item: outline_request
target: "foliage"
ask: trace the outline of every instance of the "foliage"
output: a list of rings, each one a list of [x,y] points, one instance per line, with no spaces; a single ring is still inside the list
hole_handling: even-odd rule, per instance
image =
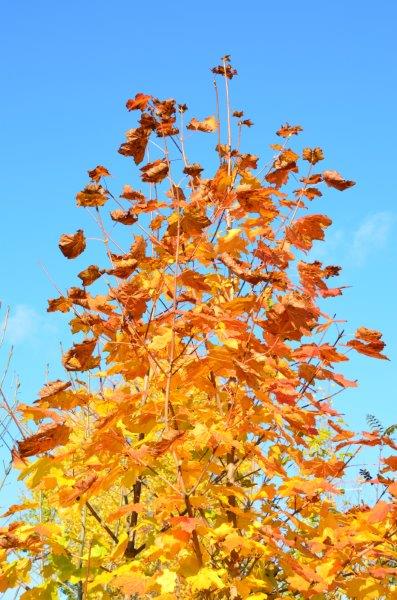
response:
[[[330,287],[329,279],[339,275],[340,267],[306,260],[315,242],[323,240],[331,221],[325,214],[308,212],[311,202],[323,196],[324,184],[341,192],[355,184],[332,170],[317,170],[325,155],[319,147],[304,148],[301,156],[288,146],[303,128],[286,124],[277,131],[280,141],[272,145],[273,159],[258,169],[259,157],[240,151],[242,132],[253,123],[230,109],[229,84],[236,74],[227,55],[212,73],[225,84],[226,116],[221,120],[219,104],[220,91],[216,82],[217,114],[185,121],[186,105],[140,93],[127,102],[127,109],[139,113],[139,126],[129,130],[119,152],[141,165],[139,190],[127,183],[118,197],[107,187],[108,170],[100,165],[89,172],[90,182],[76,197],[77,205],[86,208],[99,225],[108,265],[88,265],[77,274],[81,283],[49,302],[48,311],[72,312],[71,330],[79,339],[62,357],[69,379],[47,383],[32,406],[19,406],[23,418],[39,424],[37,430],[20,441],[12,457],[32,495],[21,505],[11,507],[5,515],[26,514],[2,528],[0,592],[22,584],[24,600],[54,598],[270,599],[395,598],[397,487],[389,473],[397,469],[397,457],[383,458],[375,480],[363,469],[363,484],[380,488],[376,503],[345,507],[342,480],[354,457],[365,446],[396,450],[391,431],[376,427],[359,436],[347,430],[332,405],[332,395],[356,384],[334,370],[352,350],[384,360],[382,334],[362,326],[349,341],[335,319],[323,310],[325,300],[342,294],[343,286]],[[187,158],[186,136],[217,137],[215,173],[204,178],[207,168]],[[82,229],[61,236],[59,248],[67,259],[77,259],[90,243]],[[118,243],[113,238],[117,228],[121,233]],[[116,205],[107,215],[105,205]]]

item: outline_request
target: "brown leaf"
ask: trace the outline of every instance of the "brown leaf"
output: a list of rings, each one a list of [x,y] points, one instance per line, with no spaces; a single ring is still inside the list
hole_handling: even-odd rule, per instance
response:
[[[132,208],[129,209],[125,211],[118,209],[111,212],[110,213],[111,219],[114,221],[121,223],[125,225],[130,225],[136,222],[137,221],[137,217]]]
[[[168,174],[169,170],[169,165],[167,161],[159,159],[151,163],[149,163],[140,169],[142,173],[142,181],[150,183],[158,183],[162,181]]]
[[[318,162],[324,159],[324,156],[323,151],[320,147],[317,147],[313,148],[304,148],[303,151],[303,159],[309,162],[313,165],[314,165]]]
[[[129,277],[136,268],[139,262],[134,258],[129,257],[128,255],[115,259],[113,254],[112,259],[112,268],[106,271],[109,274],[118,277],[122,279]]]
[[[43,426],[39,432],[23,440],[18,442],[18,454],[23,458],[34,456],[39,453],[46,452],[58,446],[66,443],[69,437],[71,430],[70,428],[63,424],[58,424],[56,425],[49,425]]]
[[[48,305],[47,312],[52,312],[59,311],[65,313],[69,311],[72,305],[72,303],[70,299],[63,296],[60,296],[60,297],[48,300]]]
[[[360,353],[375,358],[389,360],[386,355],[381,353],[385,346],[385,342],[381,341],[381,333],[375,330],[368,329],[364,327],[360,327],[355,334],[355,339],[348,341],[346,345],[354,349]]]
[[[229,79],[232,79],[236,74],[237,76],[237,70],[233,68],[230,64],[225,64],[227,65],[219,65],[211,69],[211,71],[215,74],[217,74],[225,76]]]
[[[302,217],[296,221],[291,226],[287,228],[286,235],[286,240],[302,250],[309,250],[312,246],[314,240],[324,240],[324,229],[333,223],[326,215],[310,215],[308,216]]]
[[[250,154],[241,154],[238,159],[237,163],[240,170],[251,169],[255,169],[257,168],[258,156],[257,156]]]
[[[78,277],[81,279],[84,286],[87,286],[91,284],[101,276],[104,272],[104,271],[99,269],[98,266],[94,265],[90,265],[85,269],[79,273],[78,272]]]
[[[193,163],[191,164],[186,166],[183,170],[184,173],[193,177],[200,177],[202,170],[203,172],[203,167],[201,167],[201,165],[197,163]]]
[[[303,129],[300,125],[292,126],[287,123],[286,124],[281,126],[279,130],[275,133],[279,136],[285,138],[291,137],[292,135],[296,135],[300,132],[304,130]]]
[[[75,258],[81,254],[84,250],[86,246],[85,236],[84,235],[83,230],[79,229],[75,234],[64,234],[60,237],[59,246],[62,253],[66,258],[70,259]]]
[[[92,355],[96,345],[96,339],[87,339],[80,343],[75,345],[62,356],[62,363],[66,370],[71,371],[84,371],[92,369],[100,365],[100,357],[93,357]]]
[[[150,130],[144,127],[140,127],[135,129],[130,129],[126,134],[127,141],[121,145],[118,151],[121,154],[125,156],[130,156],[134,158],[135,164],[141,163],[144,157],[149,137]]]
[[[231,255],[224,251],[219,258],[223,264],[229,268],[233,273],[239,277],[244,281],[248,282],[254,285],[262,281],[266,281],[268,277],[266,273],[263,273],[259,270],[253,270],[249,268],[249,264],[245,264],[241,261],[232,257]]]
[[[48,383],[40,390],[39,395],[39,399],[42,400],[47,399],[69,388],[71,385],[70,381],[65,382],[60,380],[56,380]]]
[[[76,195],[76,202],[78,206],[87,207],[96,207],[103,206],[107,202],[108,198],[108,191],[100,185],[96,183],[89,184],[81,191]]]
[[[129,185],[125,185],[123,189],[123,191],[120,197],[131,201],[138,201],[143,202],[145,199],[145,195],[140,192],[133,190],[133,188]]]
[[[137,93],[134,99],[128,99],[126,103],[126,106],[129,111],[136,110],[140,110],[142,111],[146,109],[147,105],[151,98],[151,97],[152,96],[141,93]]]
[[[214,116],[210,116],[200,121],[196,120],[198,119],[193,118],[187,126],[187,129],[205,132],[211,132],[216,130],[218,126],[217,120]]]
[[[343,179],[341,175],[337,172],[328,170],[323,172],[323,178],[327,185],[334,188],[338,189],[340,191],[344,190],[355,185],[355,181],[347,180]]]
[[[110,173],[107,168],[101,165],[97,165],[93,170],[89,170],[88,173],[89,176],[93,181],[98,182],[102,176],[103,177],[110,176]]]

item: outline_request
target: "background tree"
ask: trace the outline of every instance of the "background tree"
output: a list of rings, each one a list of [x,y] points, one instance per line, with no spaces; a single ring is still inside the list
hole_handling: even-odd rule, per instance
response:
[[[335,383],[340,390],[357,385],[335,371],[335,364],[347,361],[350,350],[385,360],[380,332],[362,327],[347,341],[338,321],[324,311],[323,300],[342,294],[343,286],[329,287],[329,280],[340,273],[340,267],[306,260],[315,240],[323,240],[332,220],[323,214],[309,213],[307,208],[329,187],[342,191],[355,184],[335,171],[317,169],[324,152],[318,147],[303,149],[302,157],[288,146],[303,128],[286,124],[277,131],[280,142],[271,145],[274,155],[269,163],[258,167],[259,158],[241,151],[242,131],[253,124],[240,110],[232,112],[228,86],[237,73],[227,56],[211,71],[224,82],[225,119],[216,80],[216,115],[185,120],[186,105],[140,93],[127,102],[127,109],[140,114],[137,128],[129,130],[119,152],[140,165],[140,186],[125,185],[120,195],[111,192],[106,183],[110,171],[100,165],[89,172],[90,182],[76,197],[77,204],[86,208],[99,225],[108,265],[90,264],[78,273],[79,285],[49,301],[48,311],[72,312],[71,331],[80,338],[61,359],[70,379],[47,383],[32,406],[19,406],[23,418],[40,423],[36,432],[20,440],[13,459],[31,493],[31,499],[8,510],[6,516],[30,510],[30,518],[13,522],[1,530],[2,566],[1,591],[23,584],[23,600],[42,598],[173,598],[240,599],[315,598],[395,598],[396,485],[388,474],[397,468],[396,456],[383,457],[377,478],[363,472],[363,481],[378,490],[375,503],[345,507],[341,479],[358,452],[366,445],[395,450],[392,431],[376,428],[358,437],[346,429],[333,406],[328,384]],[[217,137],[215,174],[205,178],[208,168],[189,158],[184,142],[188,131]],[[74,259],[84,252],[87,241],[83,229],[60,236],[59,248],[67,259]],[[102,207],[116,203],[108,216]]]

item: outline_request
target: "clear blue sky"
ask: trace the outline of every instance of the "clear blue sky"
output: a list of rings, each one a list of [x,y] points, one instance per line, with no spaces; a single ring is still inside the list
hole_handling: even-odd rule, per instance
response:
[[[248,134],[246,150],[267,154],[268,144],[276,141],[273,132],[286,121],[304,126],[304,145],[324,147],[327,168],[335,168],[358,185],[342,194],[332,189],[317,205],[316,212],[327,212],[334,220],[328,243],[319,250],[322,259],[345,266],[340,282],[353,286],[334,304],[339,317],[349,319],[348,332],[363,324],[384,331],[390,363],[374,361],[357,355],[345,373],[360,378],[360,388],[342,395],[339,405],[356,428],[365,427],[365,413],[374,413],[387,424],[397,421],[395,390],[397,347],[396,292],[397,226],[395,153],[397,92],[396,75],[396,35],[397,3],[393,0],[316,2],[312,1],[191,2],[77,1],[21,0],[3,3],[0,62],[3,82],[1,97],[1,231],[0,300],[11,307],[9,342],[15,344],[13,367],[21,379],[21,400],[31,402],[42,384],[47,362],[51,378],[63,375],[59,367],[59,341],[65,338],[66,322],[60,313],[46,315],[47,298],[58,295],[38,265],[43,262],[61,289],[76,284],[76,262],[64,260],[57,248],[59,234],[91,227],[89,216],[75,206],[74,195],[87,181],[86,169],[104,163],[114,174],[126,175],[126,161],[115,152],[127,129],[135,123],[124,107],[125,100],[139,90],[163,98],[172,96],[188,104],[192,115],[203,117],[214,112],[212,80],[209,70],[223,54],[230,53],[240,76],[232,84],[233,107],[243,107],[256,126]],[[114,177],[119,185],[127,181]]]

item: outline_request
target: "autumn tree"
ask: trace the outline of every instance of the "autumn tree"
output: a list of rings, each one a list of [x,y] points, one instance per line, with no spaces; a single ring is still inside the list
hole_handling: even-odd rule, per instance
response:
[[[386,359],[380,332],[360,326],[352,340],[345,337],[342,322],[324,311],[324,301],[342,294],[343,286],[331,283],[341,269],[309,258],[314,243],[323,240],[332,219],[310,208],[325,192],[344,191],[355,184],[335,171],[318,168],[325,155],[319,147],[305,147],[301,156],[289,146],[303,128],[285,123],[277,132],[278,141],[270,146],[274,157],[266,165],[241,148],[244,129],[253,125],[241,111],[232,111],[228,88],[236,73],[227,55],[215,69],[216,115],[186,118],[187,105],[141,93],[127,101],[127,109],[138,116],[138,126],[129,130],[118,151],[139,168],[139,183],[126,183],[120,193],[107,185],[111,173],[101,164],[88,172],[90,182],[76,196],[77,205],[85,208],[99,225],[105,252],[97,264],[83,264],[73,288],[49,301],[48,311],[71,312],[70,327],[77,340],[62,358],[66,379],[47,383],[33,404],[19,406],[21,418],[39,426],[19,441],[12,455],[27,490],[26,501],[7,510],[8,521],[1,531],[1,592],[20,585],[23,600],[68,598],[250,599],[396,598],[397,485],[389,473],[397,469],[393,431],[376,428],[359,436],[346,429],[332,403],[332,395],[356,384],[337,371],[352,349],[373,358]],[[378,474],[363,473],[363,484],[379,489],[376,502],[344,504],[342,478],[359,451],[367,445],[385,449]],[[187,144],[196,136],[207,136],[218,163],[213,174],[188,154]],[[83,229],[61,235],[59,247],[65,258],[83,260],[87,241]]]

